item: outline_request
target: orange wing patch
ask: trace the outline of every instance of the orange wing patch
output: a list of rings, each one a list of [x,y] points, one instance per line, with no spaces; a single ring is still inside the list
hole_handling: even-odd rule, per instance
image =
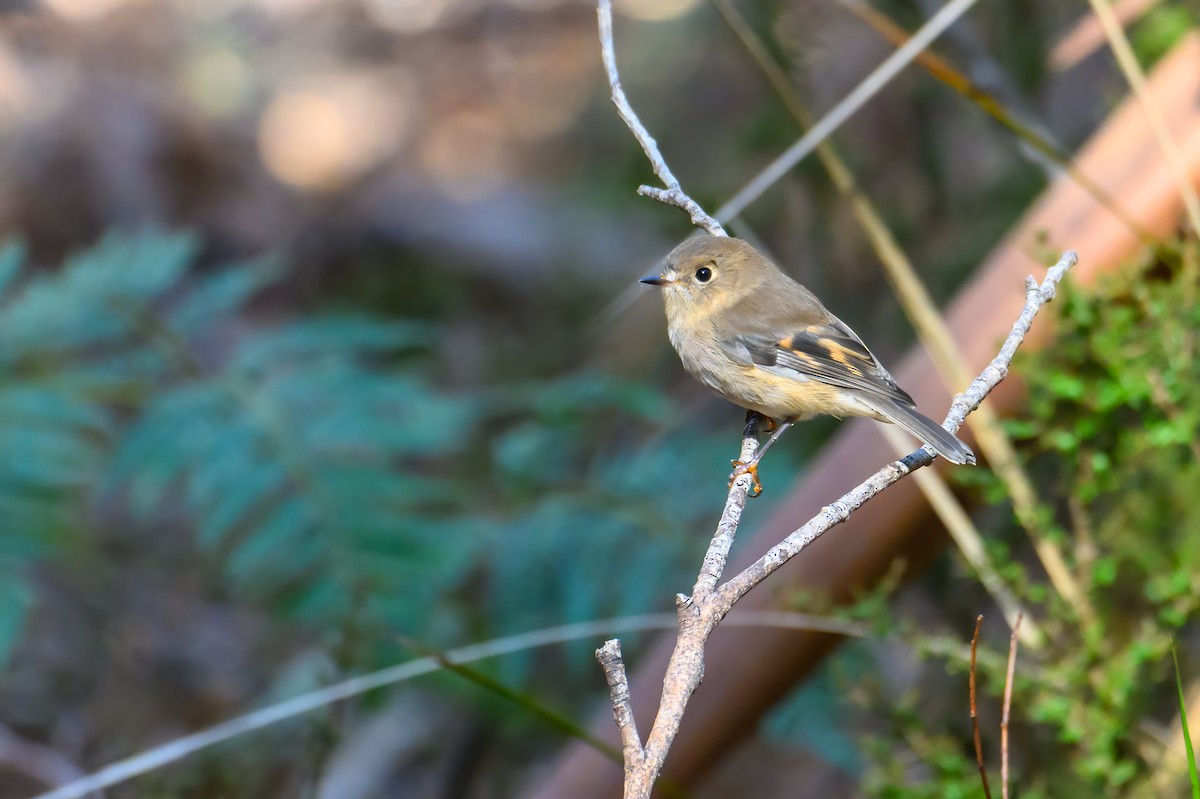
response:
[[[830,338],[820,338],[817,343],[827,352],[831,359],[842,365],[850,372],[855,375],[861,376],[862,372],[860,368],[853,363],[851,359],[859,360],[860,356],[856,355],[853,351]]]
[[[750,357],[754,364],[793,370],[803,378],[838,388],[912,406],[912,399],[901,390],[856,336],[840,322],[834,320],[827,324],[806,326],[786,336],[739,336],[735,341]]]
[[[817,364],[818,360],[812,355],[808,353],[796,346],[795,337],[790,337],[779,342],[779,347],[795,357],[809,364]]]

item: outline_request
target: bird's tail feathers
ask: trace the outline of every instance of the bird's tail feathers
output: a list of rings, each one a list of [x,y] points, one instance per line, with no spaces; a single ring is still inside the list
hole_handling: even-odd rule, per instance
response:
[[[872,408],[912,435],[920,439],[933,449],[939,455],[952,463],[973,465],[977,462],[974,453],[966,444],[932,420],[919,413],[914,407],[907,406],[895,401],[872,398],[869,402]]]

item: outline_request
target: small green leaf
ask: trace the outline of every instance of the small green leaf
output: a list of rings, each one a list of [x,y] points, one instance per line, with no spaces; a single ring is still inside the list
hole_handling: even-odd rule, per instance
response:
[[[1171,652],[1176,681],[1177,697],[1180,716],[1181,729],[1188,761],[1188,770],[1192,791],[1192,799],[1200,799],[1200,775],[1197,768],[1197,763],[1190,734],[1187,716],[1187,706],[1182,684],[1176,649],[1172,641]]]

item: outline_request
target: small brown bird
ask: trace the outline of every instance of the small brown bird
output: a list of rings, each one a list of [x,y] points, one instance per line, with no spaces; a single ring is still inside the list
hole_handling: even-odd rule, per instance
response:
[[[812,293],[792,279],[744,240],[706,235],[685,240],[663,260],[658,274],[641,279],[643,283],[663,287],[669,337],[688,373],[735,404],[757,412],[779,424],[750,464],[735,461],[735,475],[749,471],[755,481],[755,490],[761,490],[757,476],[757,462],[790,424],[816,415],[863,416],[897,424],[954,464],[975,464],[975,455],[967,445],[915,409],[915,404],[849,327],[832,315]]]

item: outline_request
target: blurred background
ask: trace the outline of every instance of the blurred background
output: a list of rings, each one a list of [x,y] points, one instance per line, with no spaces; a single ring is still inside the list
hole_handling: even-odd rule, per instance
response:
[[[654,176],[609,104],[589,0],[6,0],[0,9],[0,401],[0,797],[29,797],[148,747],[339,680],[466,644],[574,622],[669,610],[694,575],[720,506],[743,415],[687,379],[667,341],[658,297],[630,287],[690,230],[684,215],[633,194]],[[1196,677],[1197,531],[1196,247],[1170,233],[1149,244],[1114,277],[1051,307],[1067,345],[1019,362],[1029,396],[1009,428],[1040,491],[1043,532],[1062,543],[1096,608],[1085,624],[1047,588],[1001,483],[984,468],[955,483],[1011,591],[1036,611],[1052,642],[1023,673],[1015,778],[1021,796],[1180,796],[1186,781],[1169,644],[1179,638],[1185,686]],[[909,68],[833,137],[840,153],[940,304],[950,299],[1061,169],[1029,136],[1069,153],[1101,126],[1128,91],[1086,2],[980,3],[933,48],[1033,133],[1017,136],[917,65]],[[107,796],[497,797],[531,795],[606,702],[595,635],[401,683],[237,738],[108,790]],[[951,548],[912,582],[868,588],[849,610],[798,592],[791,609],[848,616],[872,629],[795,687],[688,795],[824,796],[981,796],[966,712],[961,645],[992,599]],[[616,0],[617,48],[625,88],[688,192],[712,211],[801,134],[796,122],[724,15],[705,0]],[[815,159],[807,159],[755,203],[732,230],[759,243],[893,364],[915,337],[850,206]],[[740,0],[735,6],[797,101],[818,115],[843,98],[895,45],[836,0]],[[1200,24],[1194,1],[1118,3],[1138,58],[1148,71]],[[797,427],[771,455],[767,494],[746,514],[746,536],[785,498],[786,475],[804,471],[838,423],[822,419]],[[875,10],[912,31],[939,6],[931,0],[877,0]],[[989,638],[1001,659],[1008,637],[998,614]],[[653,636],[623,636],[633,664]],[[1002,666],[991,662],[985,701],[1002,688]]]

